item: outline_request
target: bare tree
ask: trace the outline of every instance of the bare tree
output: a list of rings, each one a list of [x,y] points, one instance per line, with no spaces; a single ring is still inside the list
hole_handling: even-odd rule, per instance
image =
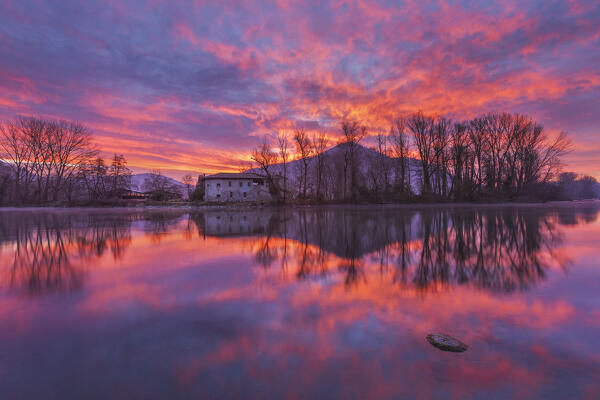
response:
[[[280,159],[281,159],[283,172],[283,203],[286,203],[287,193],[288,192],[287,185],[287,164],[289,156],[289,142],[286,133],[279,133],[277,137],[277,141]]]
[[[328,144],[328,139],[324,133],[317,134],[313,135],[312,140],[312,151],[316,158],[316,199],[319,201],[323,200],[323,186],[324,180],[325,158],[324,154],[327,148]]]
[[[473,154],[473,160],[472,158],[474,175],[476,179],[476,187],[478,192],[481,193],[483,182],[483,166],[485,150],[485,146],[486,124],[484,119],[480,117],[470,120],[469,133],[470,142]]]
[[[182,179],[182,181],[185,185],[188,198],[189,200],[191,197],[194,185],[194,179],[191,174],[186,174]]]
[[[80,178],[86,187],[89,201],[96,200],[105,199],[109,191],[108,188],[108,181],[107,177],[108,169],[103,158],[97,157],[93,162],[84,164],[80,166],[79,173]]]
[[[272,166],[278,162],[278,156],[276,152],[272,150],[271,146],[266,136],[264,136],[262,142],[258,147],[254,149],[251,155],[251,159],[256,162],[265,174],[271,195],[276,202],[280,202],[280,189],[276,179],[272,171]]]
[[[307,198],[307,186],[308,164],[308,159],[311,155],[312,149],[309,137],[307,133],[304,128],[297,128],[294,133],[294,139],[296,146],[296,152],[299,156],[302,162],[302,167],[301,188],[302,198],[305,199]]]
[[[110,196],[115,197],[120,196],[123,191],[128,190],[131,186],[131,178],[132,174],[130,169],[127,166],[127,161],[123,155],[115,154],[112,159],[111,165],[108,170],[108,174],[110,182],[109,189]]]
[[[434,152],[434,173],[433,177],[435,181],[435,185],[438,196],[446,197],[448,189],[449,159],[448,148],[451,132],[452,123],[449,119],[442,117],[435,119],[434,126],[434,140],[433,144]]]
[[[435,162],[435,153],[434,144],[435,140],[434,131],[434,117],[426,116],[420,111],[410,116],[406,121],[406,125],[413,135],[420,159],[421,163],[423,179],[422,184],[422,193],[425,197],[430,194],[432,190],[431,180],[433,167]]]
[[[467,123],[454,123],[454,126],[450,133],[450,148],[449,152],[452,180],[450,192],[455,200],[462,200],[466,195],[465,191],[467,186],[469,165],[468,160],[470,152],[470,146]]]
[[[510,149],[514,136],[510,134],[510,127],[512,116],[507,113],[494,113],[490,112],[482,117],[486,123],[486,156],[484,160],[485,164],[485,182],[489,191],[498,192],[504,188],[504,181],[503,176],[506,159],[506,155]]]
[[[57,201],[60,193],[69,192],[82,164],[89,163],[97,154],[96,148],[92,143],[91,134],[87,128],[81,124],[62,120],[55,121],[29,117],[19,117],[12,121],[8,121],[1,124],[0,133],[0,148],[9,162],[14,174],[14,190],[13,201],[19,201],[23,203],[32,202]]]
[[[56,201],[59,193],[63,188],[64,183],[71,181],[75,177],[79,170],[79,166],[94,159],[98,153],[91,140],[91,134],[87,128],[79,123],[61,120],[53,123],[53,127],[50,131],[53,138],[49,141],[50,145],[50,161],[52,165],[51,169],[54,180],[54,184],[52,196],[52,200]]]
[[[472,154],[471,168],[479,195],[483,195],[484,186],[488,195],[514,196],[522,194],[539,184],[546,184],[556,178],[562,165],[561,159],[570,150],[570,141],[566,134],[562,133],[552,141],[549,141],[543,131],[543,127],[535,122],[529,117],[517,114],[501,113],[487,113],[471,121],[469,132],[469,149],[468,154]]]
[[[391,129],[390,136],[391,136],[393,153],[396,158],[397,157],[399,170],[397,176],[399,176],[399,186],[401,194],[410,193],[410,171],[408,161],[408,159],[410,148],[409,136],[406,132],[406,126],[403,118],[397,118],[394,125]]]
[[[348,187],[348,172],[350,177],[350,193],[352,201],[356,201],[358,196],[358,184],[357,180],[358,170],[356,155],[359,143],[367,134],[366,127],[362,126],[361,127],[357,121],[343,121],[342,124],[343,142],[345,145],[344,160],[343,193],[344,198],[346,198]]]
[[[51,122],[38,118],[19,118],[19,124],[24,136],[24,146],[28,147],[29,158],[26,164],[29,170],[27,174],[32,183],[31,194],[31,201],[36,202],[42,202],[48,200],[44,196],[49,185],[52,172],[50,150],[52,146],[50,142],[52,129]]]
[[[252,162],[248,160],[239,160],[238,163],[237,169],[239,173],[243,173],[253,168]]]
[[[14,182],[14,192],[12,200],[24,203],[26,201],[28,193],[26,193],[30,179],[29,168],[30,154],[31,148],[27,142],[27,138],[22,129],[23,119],[17,119],[13,121],[5,121],[0,124],[0,148],[2,151],[2,157],[8,161],[7,165],[12,171]]]
[[[555,139],[549,142],[544,137],[542,141],[539,157],[532,174],[540,183],[546,183],[556,178],[564,164],[562,160],[565,155],[571,151],[572,147],[572,143],[566,132],[561,132]]]
[[[376,158],[374,168],[371,168],[371,176],[375,192],[375,197],[377,198],[382,194],[388,191],[389,187],[389,179],[390,171],[388,159],[389,154],[388,145],[389,137],[380,133],[375,137],[376,141],[376,146],[375,150],[377,155]]]

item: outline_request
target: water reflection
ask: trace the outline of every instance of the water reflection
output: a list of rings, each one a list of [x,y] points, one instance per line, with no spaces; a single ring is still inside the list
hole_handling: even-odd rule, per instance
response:
[[[576,206],[393,208],[315,208],[223,211],[176,210],[0,211],[0,382],[4,398],[437,398],[598,398],[600,358],[597,348],[600,311],[597,300],[597,258],[598,206]],[[458,356],[439,352],[425,341],[426,334],[442,331],[465,340],[470,350]]]
[[[72,291],[81,288],[85,266],[109,249],[115,259],[120,258],[131,240],[127,218],[116,218],[112,220],[85,215],[42,213],[4,213],[0,222],[0,243],[5,253],[4,262],[10,262],[8,274],[9,286],[19,288],[28,293],[33,295],[45,292],[59,292]]]
[[[404,286],[411,285],[423,292],[434,291],[446,286],[470,284],[483,289],[510,291],[527,288],[544,279],[545,271],[552,267],[566,269],[569,259],[557,250],[561,242],[560,226],[565,224],[565,214],[559,209],[541,209],[500,207],[495,209],[461,210],[406,210],[376,213],[345,209],[284,211],[257,214],[238,212],[195,213],[190,216],[203,236],[232,237],[257,236],[252,246],[256,262],[266,268],[278,265],[287,272],[291,267],[296,278],[300,280],[326,275],[333,269],[345,273],[345,283],[350,286],[368,282],[365,264],[376,260],[379,266],[378,273]],[[591,207],[569,212],[569,222],[592,222],[598,217],[598,209]]]
[[[513,207],[466,209],[383,209],[378,212],[356,209],[320,209],[186,212],[180,211],[97,213],[4,213],[0,223],[0,247],[3,251],[2,260],[11,264],[8,273],[3,273],[9,287],[18,289],[33,295],[52,292],[68,292],[81,289],[86,268],[93,268],[94,261],[108,252],[115,261],[121,258],[132,241],[131,227],[137,223],[155,245],[166,237],[183,231],[185,240],[192,241],[215,237],[234,241],[244,237],[256,263],[266,269],[277,267],[284,274],[292,274],[297,280],[318,279],[335,272],[343,274],[346,287],[367,284],[374,274],[423,293],[439,290],[452,285],[472,285],[482,289],[507,292],[528,288],[543,280],[549,268],[567,269],[570,260],[560,251],[561,226],[594,222],[598,217],[598,208],[591,206],[574,209]]]
[[[2,274],[8,282],[8,287],[33,295],[60,292],[71,292],[81,289],[85,272],[88,268],[93,268],[94,262],[108,253],[116,260],[121,259],[132,242],[131,228],[134,222],[143,221],[149,229],[150,235],[158,242],[161,235],[168,234],[168,226],[182,216],[162,213],[141,214],[119,213],[112,215],[104,213],[62,212],[21,212],[11,213],[5,212],[0,219],[0,259],[7,268],[2,270]]]

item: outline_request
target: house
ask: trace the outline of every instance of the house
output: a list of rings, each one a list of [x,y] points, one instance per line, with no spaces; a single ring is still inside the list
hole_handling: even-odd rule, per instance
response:
[[[231,202],[254,201],[271,201],[272,197],[266,176],[253,173],[219,173],[203,177],[202,182],[204,186],[204,200],[211,202]]]

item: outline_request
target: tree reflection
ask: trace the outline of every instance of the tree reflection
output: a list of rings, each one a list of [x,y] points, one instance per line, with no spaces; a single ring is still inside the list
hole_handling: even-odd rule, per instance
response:
[[[117,212],[97,212],[51,211],[53,212],[21,212],[13,213],[3,212],[0,221],[0,251],[4,248],[8,249],[8,256],[2,259],[9,263],[6,270],[0,270],[11,288],[23,291],[32,295],[57,292],[72,292],[81,288],[85,271],[97,260],[108,252],[115,261],[121,259],[132,242],[131,227],[134,222],[141,222],[139,228],[148,234],[152,243],[159,244],[163,237],[170,234],[185,213],[181,211]]]
[[[56,212],[49,213],[35,212],[3,213],[0,223],[0,247],[5,254],[2,259],[6,264],[2,270],[2,276],[11,288],[33,295],[58,292],[72,292],[81,288],[85,271],[98,259],[108,252],[116,260],[121,259],[132,241],[131,226],[134,221],[149,219],[149,215],[138,213],[121,213],[111,214]],[[154,224],[150,223],[152,233]],[[155,216],[151,222],[157,222]]]
[[[545,279],[550,268],[567,268],[568,260],[561,250],[561,225],[594,222],[598,216],[597,207],[505,207],[468,209],[456,208],[388,209],[373,210],[350,208],[315,208],[193,212],[183,221],[184,211],[89,213],[60,212],[44,213],[3,213],[0,223],[0,254],[2,283],[31,294],[54,292],[70,292],[81,288],[85,271],[107,253],[117,260],[122,259],[133,240],[131,232],[134,222],[155,245],[165,236],[182,231],[184,240],[193,240],[194,227],[201,238],[220,237],[226,240],[240,240],[248,245],[256,264],[268,272],[279,265],[282,276],[301,281],[327,279],[338,280],[349,288],[367,284],[376,277],[387,280],[401,288],[426,293],[457,285],[469,285],[487,290],[502,291],[524,290]]]
[[[145,221],[145,225],[144,229],[148,232],[149,237],[153,244],[160,244],[164,237],[169,236],[180,221],[183,213],[179,211],[153,211],[148,213],[143,214],[143,220]]]
[[[569,261],[557,251],[561,241],[560,226],[567,222],[588,223],[597,219],[598,211],[596,207],[578,208],[491,207],[474,209],[463,208],[382,210],[378,212],[356,209],[306,209],[266,212],[220,212],[219,225],[209,223],[215,217],[210,213],[198,213],[194,218],[202,235],[254,237],[253,246],[256,263],[267,268],[279,262],[299,280],[322,277],[335,269],[342,273],[344,284],[350,287],[367,282],[375,272],[371,266],[378,265],[376,272],[403,287],[410,287],[421,292],[428,292],[455,285],[470,285],[488,290],[501,291],[525,290],[545,279],[548,269],[553,267],[566,268]],[[243,220],[247,225],[239,224]]]
[[[450,284],[464,284],[469,283],[482,288],[507,291],[526,288],[545,278],[545,271],[553,264],[563,265],[563,261],[554,256],[553,250],[560,242],[560,236],[556,225],[548,215],[541,215],[517,209],[506,209],[497,211],[452,213],[424,213],[422,219],[422,245],[418,264],[414,268],[412,281],[416,287],[426,290]]]

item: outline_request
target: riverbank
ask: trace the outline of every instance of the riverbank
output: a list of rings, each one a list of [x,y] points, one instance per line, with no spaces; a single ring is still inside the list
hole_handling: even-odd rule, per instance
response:
[[[274,210],[281,209],[311,209],[315,208],[328,209],[377,210],[403,209],[450,208],[480,208],[503,207],[579,207],[600,206],[600,199],[584,200],[539,202],[515,202],[481,203],[458,202],[454,203],[399,203],[377,204],[299,204],[277,205],[262,205],[246,203],[217,205],[213,204],[180,204],[126,205],[104,206],[26,206],[20,207],[14,206],[0,207],[0,212],[21,211],[25,210],[32,211],[59,211],[64,210],[107,211],[124,212],[158,210],[156,211],[175,210],[200,210],[204,211],[221,210],[263,210],[270,209]]]

